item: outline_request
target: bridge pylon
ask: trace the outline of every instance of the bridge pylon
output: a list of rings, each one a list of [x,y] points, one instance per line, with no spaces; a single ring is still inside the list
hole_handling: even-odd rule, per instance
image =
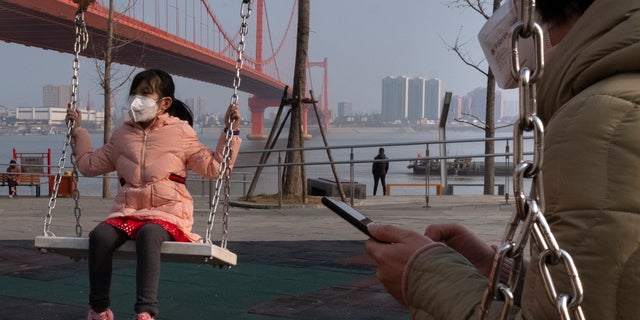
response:
[[[248,106],[251,112],[251,133],[246,136],[248,140],[265,140],[268,136],[264,132],[264,111],[269,107],[276,106],[280,106],[280,101],[276,98],[264,98],[253,96],[248,99]]]
[[[282,100],[275,98],[266,98],[253,96],[248,99],[248,105],[251,112],[251,133],[246,136],[248,140],[265,140],[269,137],[264,131],[264,113],[267,108],[272,107],[280,107]],[[308,133],[308,113],[309,107],[304,104],[302,111],[302,130],[304,139],[309,139],[313,136]]]

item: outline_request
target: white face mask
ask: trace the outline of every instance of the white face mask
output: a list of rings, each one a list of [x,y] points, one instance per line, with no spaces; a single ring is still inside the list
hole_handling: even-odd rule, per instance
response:
[[[501,89],[510,89],[518,87],[518,82],[512,77],[511,70],[512,57],[511,38],[511,28],[518,19],[518,8],[514,0],[507,0],[503,5],[498,8],[484,25],[478,34],[479,41],[488,63],[495,77],[496,82]],[[527,66],[534,69],[535,61],[535,56],[532,38],[525,40],[521,38],[518,49],[520,66]],[[547,28],[543,28],[543,54],[552,47],[551,46]],[[539,16],[535,12],[534,21],[540,21]]]
[[[132,121],[137,122],[146,122],[153,119],[157,115],[158,111],[157,101],[152,98],[146,96],[136,95],[129,97],[129,104],[130,106],[129,115]]]

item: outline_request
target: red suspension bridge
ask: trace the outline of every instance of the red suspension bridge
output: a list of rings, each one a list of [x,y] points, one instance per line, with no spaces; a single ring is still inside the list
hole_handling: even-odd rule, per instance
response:
[[[139,0],[134,1],[116,1],[113,29],[118,48],[114,57],[114,62],[141,68],[156,68],[165,70],[169,73],[226,87],[233,87],[241,20],[239,11],[236,20],[237,31],[224,30],[214,7],[205,0]],[[251,113],[252,128],[248,138],[267,138],[264,129],[264,111],[270,107],[278,107],[285,87],[293,78],[296,29],[297,1],[293,1],[287,24],[277,42],[274,42],[265,0],[253,0],[254,10],[249,21],[250,28],[241,75],[240,90],[252,94],[248,102]],[[78,6],[71,0],[0,0],[0,40],[72,54],[75,37],[74,17]],[[100,0],[88,8],[85,19],[90,38],[89,46],[81,54],[90,58],[102,58],[107,39],[109,9],[107,0]],[[309,62],[308,67],[324,67],[323,87],[318,106],[323,126],[327,124],[329,117],[327,87],[327,59],[321,62]],[[303,129],[306,136],[308,105],[303,108]],[[242,0],[237,0],[237,7],[241,8]],[[312,88],[312,83],[306,86]]]

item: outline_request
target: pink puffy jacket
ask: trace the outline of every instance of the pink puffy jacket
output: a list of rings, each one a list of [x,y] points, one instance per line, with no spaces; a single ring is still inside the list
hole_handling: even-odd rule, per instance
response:
[[[76,143],[73,152],[76,157],[78,170],[85,176],[98,176],[113,171],[117,172],[121,187],[115,199],[108,218],[125,217],[140,219],[159,219],[170,222],[179,228],[194,242],[201,239],[199,235],[192,233],[193,219],[193,203],[192,198],[185,185],[168,179],[171,174],[187,177],[187,168],[206,178],[214,179],[218,176],[222,153],[226,141],[224,134],[219,137],[215,153],[199,141],[195,132],[186,122],[165,113],[159,116],[153,124],[145,129],[133,122],[126,122],[114,132],[109,142],[94,151],[87,130],[80,127],[74,129],[73,134]],[[241,141],[238,136],[233,136],[231,143],[231,167],[235,162]]]

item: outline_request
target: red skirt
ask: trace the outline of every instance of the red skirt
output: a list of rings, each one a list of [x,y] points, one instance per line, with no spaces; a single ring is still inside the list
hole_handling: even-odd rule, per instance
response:
[[[159,225],[170,233],[174,240],[178,242],[192,242],[183,231],[173,224],[166,221],[161,220],[157,219],[145,220],[141,220],[130,218],[111,218],[104,221],[104,222],[122,230],[126,232],[130,239],[135,239],[138,231],[144,225],[149,223],[153,223]]]

